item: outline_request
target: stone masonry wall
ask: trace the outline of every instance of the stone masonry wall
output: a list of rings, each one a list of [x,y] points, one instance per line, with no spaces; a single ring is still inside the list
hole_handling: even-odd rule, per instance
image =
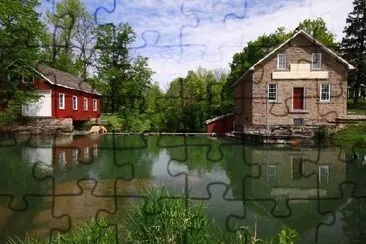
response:
[[[335,58],[317,47],[301,35],[298,36],[261,64],[261,67],[257,66],[253,72],[252,85],[252,124],[257,125],[263,125],[267,123],[267,118],[270,125],[278,125],[293,124],[293,118],[303,118],[305,124],[310,125],[325,124],[330,121],[334,121],[338,117],[344,117],[346,113],[347,73],[346,67]],[[329,76],[327,80],[272,80],[272,72],[276,70],[277,64],[277,52],[285,53],[287,61],[287,65],[294,63],[311,63],[311,53],[322,52],[322,71],[329,71]],[[298,113],[292,112],[292,95],[294,87],[304,87],[305,91],[305,111]],[[320,84],[331,84],[331,98],[330,102],[320,102],[319,97],[319,88]],[[277,102],[268,103],[266,99],[266,90],[267,84],[277,84]]]

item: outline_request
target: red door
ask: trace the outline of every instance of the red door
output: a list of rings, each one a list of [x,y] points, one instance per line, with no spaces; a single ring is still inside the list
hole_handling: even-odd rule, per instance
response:
[[[293,109],[304,109],[304,88],[294,88],[293,93]]]

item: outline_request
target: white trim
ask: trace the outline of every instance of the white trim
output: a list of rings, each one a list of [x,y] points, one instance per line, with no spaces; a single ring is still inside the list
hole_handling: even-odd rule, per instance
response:
[[[93,99],[93,111],[97,111],[98,109],[97,103],[97,99]]]
[[[315,42],[318,45],[326,52],[337,58],[338,60],[347,66],[349,70],[355,69],[355,67],[350,64],[331,50],[318,41],[313,37],[304,31],[303,30],[299,30],[299,31],[286,41],[280,45],[271,52],[257,62],[248,69],[237,81],[232,84],[232,88],[233,87],[238,83],[250,72],[254,70],[255,66],[256,66],[284,46],[301,33],[302,34],[310,40]]]
[[[78,97],[74,95],[73,97],[72,95],[72,109],[74,110],[78,110]],[[75,105],[76,103],[76,107],[74,107],[74,97],[76,102]]]
[[[210,119],[205,121],[205,124],[209,124],[213,122],[224,118],[229,116],[233,115],[233,113],[229,113],[224,115],[223,115]]]
[[[277,56],[277,69],[280,70],[285,70],[287,68],[287,64],[286,55],[285,53],[278,53]],[[280,65],[280,56],[284,56],[284,63],[285,67],[281,68]]]
[[[84,97],[84,103],[83,108],[84,106],[84,111],[88,111],[88,98]]]
[[[59,109],[63,109],[64,111],[65,107],[66,100],[65,96],[65,93],[58,93],[58,107]],[[62,97],[62,106],[60,106],[60,97]]]
[[[327,83],[322,83],[324,84],[319,84],[319,101],[322,102],[330,102],[331,98],[331,84]],[[329,87],[329,93],[328,91],[329,95],[329,99],[323,100],[322,97],[322,85],[328,85]]]
[[[269,103],[273,102],[277,102],[278,94],[278,84],[276,83],[271,83],[267,85],[267,92],[268,90],[267,95],[267,100]],[[276,93],[275,96],[275,100],[270,100],[269,97],[269,86],[271,85],[275,85],[275,89]]]

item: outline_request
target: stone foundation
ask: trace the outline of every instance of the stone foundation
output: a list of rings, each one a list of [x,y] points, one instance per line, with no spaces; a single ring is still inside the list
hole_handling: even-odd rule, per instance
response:
[[[25,125],[16,126],[10,129],[12,133],[16,133],[16,134],[20,133],[33,134],[51,134],[53,135],[57,133],[69,133],[73,132],[74,129],[73,124],[73,120],[70,118],[59,119],[47,118],[38,118],[36,119],[32,119]]]

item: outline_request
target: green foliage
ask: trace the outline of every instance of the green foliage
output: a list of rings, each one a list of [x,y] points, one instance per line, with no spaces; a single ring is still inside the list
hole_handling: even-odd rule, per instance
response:
[[[362,122],[348,126],[342,130],[335,133],[332,137],[333,142],[337,145],[341,146],[345,148],[351,148],[357,145],[358,146],[362,146],[366,147],[366,122]]]
[[[123,122],[123,118],[119,115],[102,114],[102,120],[107,122],[103,123],[108,131],[113,131],[118,132],[122,131]]]
[[[281,244],[294,244],[297,239],[298,239],[299,235],[297,231],[286,226],[282,228],[278,235],[278,243]]]
[[[65,234],[57,233],[52,239],[52,243],[59,244],[63,243],[86,244],[90,244],[99,243],[103,244],[116,243],[116,235],[112,228],[108,228],[102,227],[107,225],[106,220],[102,219],[97,223],[94,219],[85,222],[79,221],[70,231]],[[28,236],[26,236],[23,241],[19,238],[13,238],[9,237],[7,241],[8,244],[34,244],[47,243],[46,241],[39,238],[35,238]]]
[[[342,40],[341,47],[344,58],[348,61],[356,68],[355,72],[351,73],[349,77],[349,84],[354,92],[354,104],[357,104],[359,100],[359,91],[361,84],[365,84],[366,76],[366,19],[365,15],[366,9],[365,0],[353,0],[353,10],[349,14],[346,20],[346,26],[344,29],[345,36]]]
[[[160,199],[163,197],[168,197],[168,194],[164,194],[163,191],[152,190],[147,192],[148,200],[146,204],[142,203],[138,204],[135,211],[131,214],[125,224],[128,231],[127,237],[125,241],[133,243],[205,243],[209,242],[210,238],[208,231],[209,224],[207,218],[205,218],[201,212],[201,208],[196,206],[192,206],[190,202],[187,209],[184,198],[175,200],[171,199]]]
[[[39,5],[39,1],[35,0],[20,1],[6,0],[0,2],[0,52],[1,56],[0,61],[0,106],[6,106],[9,100],[15,100],[8,107],[6,114],[2,115],[3,119],[10,120],[8,116],[15,117],[19,115],[12,115],[21,101],[27,101],[27,98],[31,99],[31,93],[24,93],[20,96],[18,91],[21,85],[27,86],[21,82],[29,81],[32,74],[30,67],[34,67],[39,60],[42,52],[40,46],[42,38],[44,35],[44,26],[39,19],[39,15],[34,9]]]

